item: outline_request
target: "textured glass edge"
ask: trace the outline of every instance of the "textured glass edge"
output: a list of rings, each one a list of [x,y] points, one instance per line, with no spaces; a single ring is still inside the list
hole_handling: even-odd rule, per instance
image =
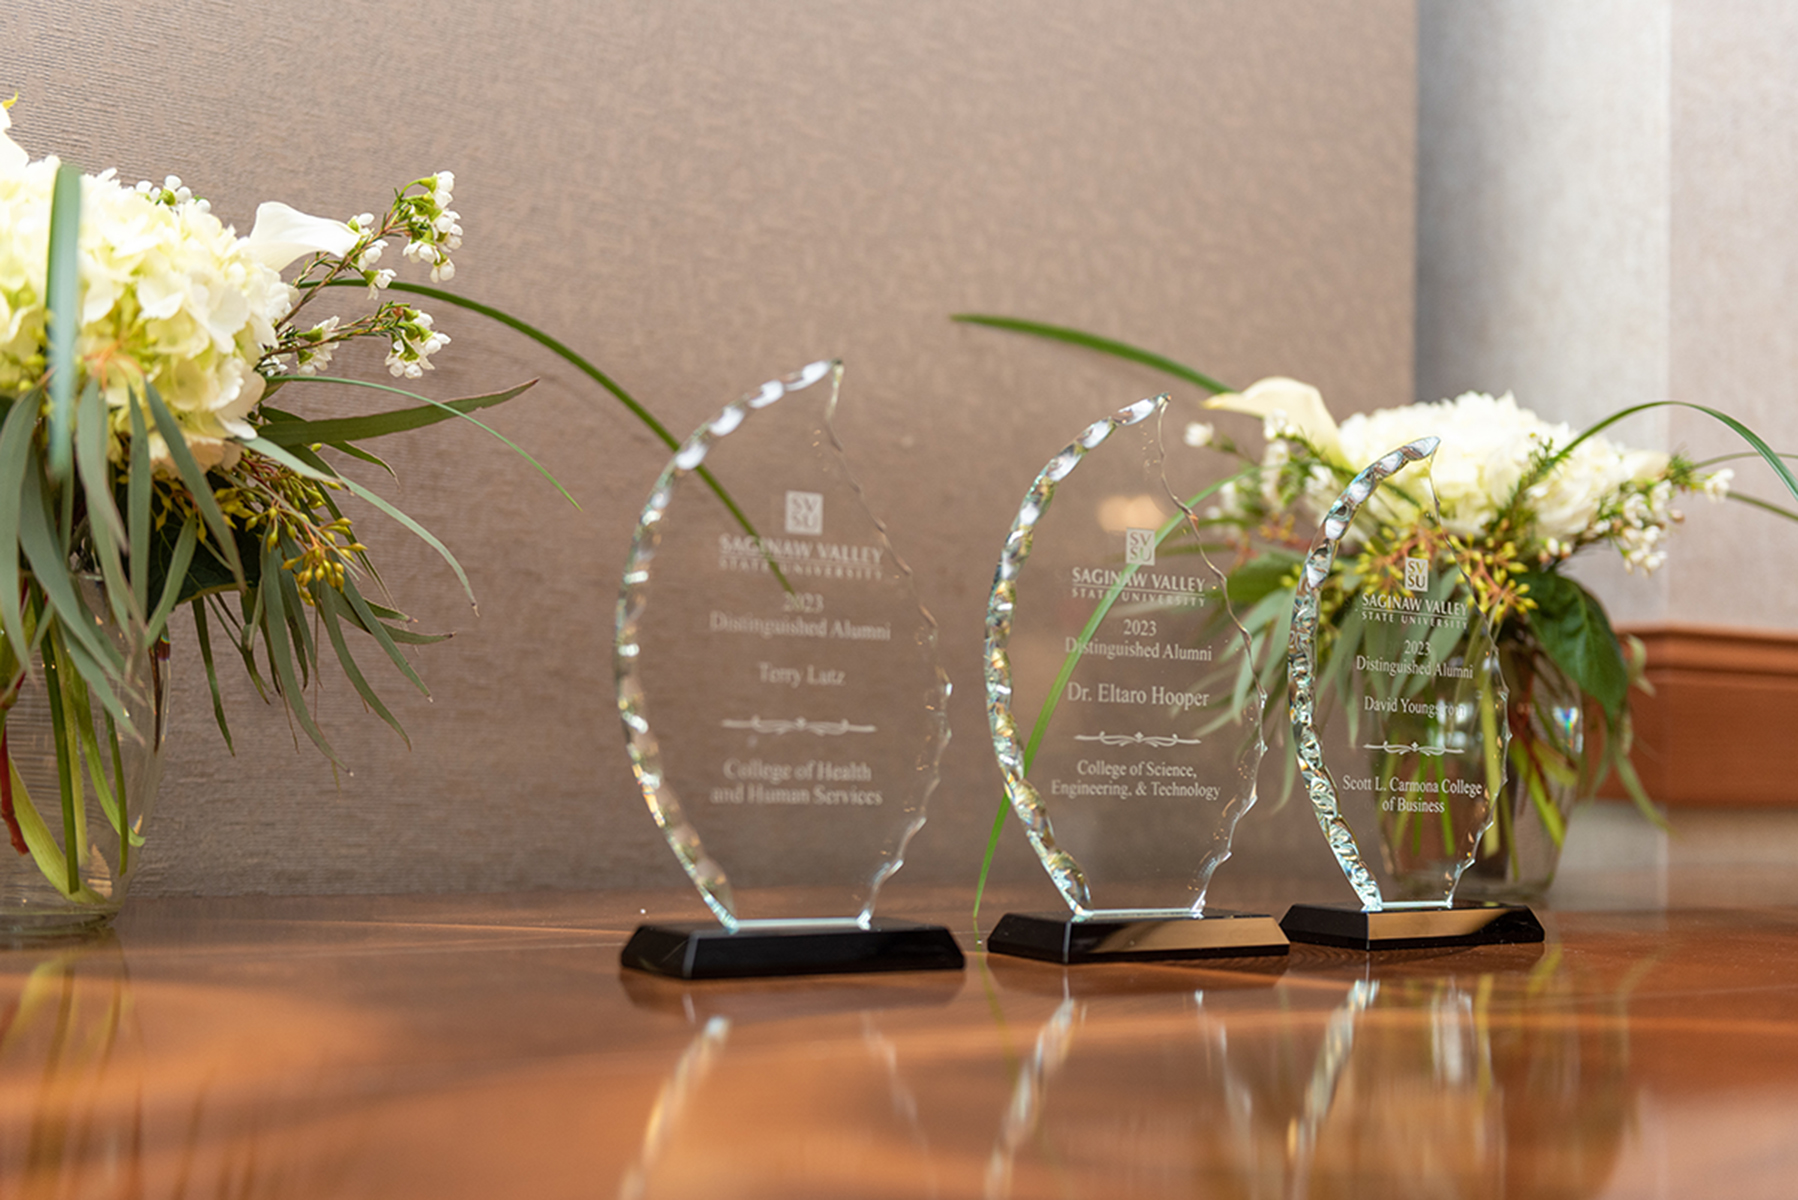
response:
[[[666,782],[659,745],[649,719],[638,664],[637,625],[649,598],[652,564],[660,539],[660,524],[682,480],[699,471],[714,444],[739,428],[750,415],[828,377],[830,390],[822,426],[844,477],[874,527],[881,546],[917,596],[914,573],[890,542],[885,524],[867,503],[865,493],[847,460],[832,423],[844,369],[840,360],[820,360],[741,396],[695,430],[678,449],[653,486],[635,527],[615,610],[614,671],[617,704],[633,774],[651,814],[706,906],[728,931],[757,923],[738,919],[734,894],[724,868],[706,852],[699,834],[687,818],[679,797]],[[897,845],[873,872],[862,911],[850,920],[864,929],[869,925],[880,888],[902,865],[909,843],[925,822],[929,801],[940,781],[940,762],[950,736],[946,706],[953,687],[936,657],[939,625],[921,602],[917,606],[927,632],[919,647],[932,660],[940,690],[930,743],[928,774],[914,819],[900,830]]]
[[[1366,865],[1354,835],[1342,813],[1333,779],[1323,761],[1321,745],[1315,729],[1316,703],[1315,685],[1319,592],[1332,567],[1339,546],[1360,507],[1386,479],[1406,465],[1430,458],[1441,443],[1437,437],[1424,437],[1393,450],[1355,476],[1328,511],[1308,551],[1295,595],[1288,647],[1289,705],[1298,769],[1308,797],[1334,857],[1367,912],[1402,906],[1383,899],[1381,889]],[[1497,816],[1498,796],[1488,781],[1488,817],[1471,842],[1476,849]],[[1445,907],[1452,904],[1454,888],[1473,857],[1471,852],[1461,864],[1443,902],[1405,903],[1402,907]],[[1503,715],[1508,700],[1501,677],[1496,705]],[[1496,654],[1496,642],[1489,623],[1482,618],[1481,629]],[[1499,721],[1499,736],[1508,738],[1504,720]],[[1429,495],[1433,506],[1436,502],[1433,486]],[[1502,777],[1495,791],[1503,792]]]
[[[1013,695],[1009,646],[1018,577],[1030,553],[1036,527],[1049,508],[1059,484],[1116,431],[1164,415],[1172,394],[1166,393],[1139,401],[1089,426],[1043,467],[1028,489],[1011,526],[997,566],[987,608],[983,664],[989,726],[1009,802],[1042,866],[1077,920],[1110,917],[1201,915],[1211,878],[1217,867],[1229,858],[1236,824],[1257,803],[1259,763],[1267,751],[1258,716],[1265,710],[1266,697],[1256,670],[1249,673],[1256,696],[1253,763],[1249,772],[1247,797],[1233,816],[1228,814],[1220,852],[1215,848],[1196,874],[1199,894],[1188,909],[1097,909],[1091,906],[1091,890],[1076,859],[1056,843],[1048,810],[1025,772],[1026,750],[1010,703]],[[1253,664],[1253,643],[1228,600],[1225,575],[1201,549],[1200,557],[1218,582],[1225,611],[1244,644],[1245,661]],[[1164,457],[1161,474],[1162,488],[1190,523],[1199,519],[1166,481]]]

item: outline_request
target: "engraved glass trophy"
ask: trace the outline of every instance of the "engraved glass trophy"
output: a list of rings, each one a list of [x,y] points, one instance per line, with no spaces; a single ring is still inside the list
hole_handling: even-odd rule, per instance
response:
[[[649,924],[638,929],[623,952],[625,966],[686,978],[962,967],[962,956],[947,929],[875,918],[879,888],[902,864],[907,843],[923,823],[948,733],[948,682],[937,661],[935,622],[920,605],[911,573],[864,502],[830,425],[841,377],[840,363],[820,361],[731,403],[688,438],[659,478],[643,510],[624,577],[616,614],[615,669],[618,703],[635,778],[667,841],[719,924]]]
[[[1222,574],[1207,557],[1205,525],[1197,510],[1217,488],[1220,457],[1162,438],[1171,403],[1166,395],[1138,403],[1090,427],[1045,466],[1024,498],[998,566],[988,609],[985,671],[990,725],[1010,804],[1068,912],[1005,915],[987,941],[988,950],[1065,963],[1284,954],[1288,943],[1270,916],[1208,910],[1204,901],[1213,871],[1228,857],[1236,823],[1255,802],[1263,706],[1251,642],[1228,607]]]
[[[1368,950],[1542,941],[1544,932],[1529,909],[1520,906],[1455,903],[1454,891],[1495,817],[1504,789],[1508,739],[1507,694],[1491,623],[1473,603],[1440,520],[1427,474],[1392,475],[1433,455],[1439,441],[1432,436],[1398,448],[1358,474],[1328,511],[1307,555],[1295,595],[1288,656],[1291,717],[1300,774],[1322,830],[1360,905],[1349,907],[1295,905],[1281,922],[1291,940]],[[1332,615],[1331,659],[1318,660],[1324,590],[1339,548],[1364,504],[1385,532],[1381,547],[1367,549],[1356,563],[1360,584]],[[1318,728],[1320,682],[1339,679],[1347,744],[1334,772],[1326,765]],[[1364,858],[1344,810],[1373,811],[1380,830],[1386,874],[1398,896],[1388,898]]]

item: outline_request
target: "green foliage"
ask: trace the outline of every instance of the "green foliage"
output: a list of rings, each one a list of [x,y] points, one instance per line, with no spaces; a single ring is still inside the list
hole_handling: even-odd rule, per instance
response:
[[[1546,655],[1585,693],[1597,700],[1613,726],[1625,718],[1630,674],[1618,639],[1599,601],[1574,580],[1555,572],[1526,572],[1522,577],[1536,606],[1525,622]]]

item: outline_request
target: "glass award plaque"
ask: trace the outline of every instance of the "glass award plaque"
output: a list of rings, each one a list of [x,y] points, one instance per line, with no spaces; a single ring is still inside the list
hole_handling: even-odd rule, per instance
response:
[[[1434,454],[1439,439],[1424,438],[1393,451],[1357,475],[1330,508],[1307,554],[1295,595],[1288,656],[1291,717],[1300,776],[1329,846],[1361,904],[1350,907],[1295,905],[1281,922],[1291,940],[1366,950],[1542,941],[1543,930],[1527,907],[1495,904],[1456,904],[1453,892],[1492,822],[1504,790],[1508,739],[1507,694],[1491,624],[1470,600],[1441,524],[1427,474],[1375,494],[1395,473]],[[1392,511],[1376,512],[1384,524],[1414,531],[1359,560],[1360,585],[1335,616],[1336,661],[1319,664],[1321,592],[1355,515],[1371,499]],[[1334,772],[1326,765],[1318,725],[1320,679],[1340,679],[1347,742]],[[1400,894],[1388,898],[1363,855],[1344,810],[1345,803],[1376,813],[1386,874]]]
[[[948,680],[938,664],[935,623],[919,602],[912,575],[865,502],[831,427],[842,365],[820,361],[733,402],[689,437],[660,476],[641,514],[616,609],[615,678],[629,756],[642,797],[717,924],[645,924],[623,950],[625,966],[682,978],[961,968],[964,959],[947,929],[878,918],[873,913],[882,884],[901,867],[907,844],[922,824],[947,738]]]
[[[1221,573],[1208,558],[1200,507],[1221,482],[1221,457],[1162,436],[1171,401],[1166,395],[1138,403],[1091,426],[1046,465],[1025,495],[1000,560],[988,607],[985,675],[991,732],[1012,808],[1067,908],[1066,913],[1005,914],[988,939],[988,950],[1061,963],[1285,954],[1288,943],[1271,916],[1209,910],[1204,903],[1212,874],[1229,855],[1236,823],[1256,802],[1256,775],[1266,746],[1259,730],[1264,701],[1253,666],[1253,646],[1228,606]]]

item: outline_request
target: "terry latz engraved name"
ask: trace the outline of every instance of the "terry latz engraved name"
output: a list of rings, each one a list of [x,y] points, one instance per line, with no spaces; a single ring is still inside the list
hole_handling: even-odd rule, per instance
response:
[[[766,662],[758,662],[760,682],[797,688],[802,685],[830,687],[843,686],[847,679],[847,672],[839,669],[821,668],[808,664],[802,669],[796,666],[780,666]]]

